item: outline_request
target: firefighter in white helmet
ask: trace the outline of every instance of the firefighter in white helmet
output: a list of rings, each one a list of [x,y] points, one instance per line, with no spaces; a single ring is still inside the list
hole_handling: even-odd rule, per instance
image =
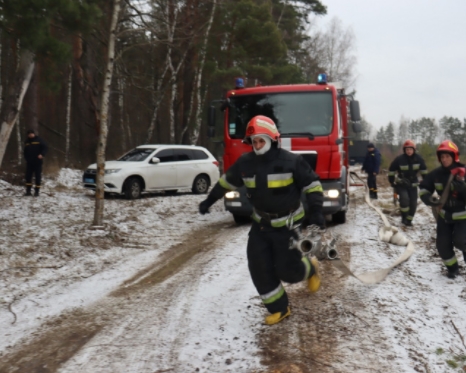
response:
[[[245,186],[253,209],[253,221],[249,236],[247,248],[248,265],[252,280],[265,306],[270,313],[265,320],[266,324],[276,324],[291,314],[287,294],[281,282],[294,283],[306,280],[309,292],[316,292],[320,286],[320,280],[317,258],[304,256],[298,249],[290,249],[290,239],[295,234],[288,226],[301,223],[305,216],[305,209],[301,202],[301,193],[305,193],[307,203],[309,224],[324,228],[325,222],[322,212],[323,198],[323,190],[318,176],[300,155],[294,154],[279,147],[279,133],[273,119],[260,115],[252,118],[248,124],[243,142],[253,145],[253,151],[242,155],[228,170],[214,187],[206,200],[200,203],[199,210],[201,214],[207,213],[210,206],[223,197],[225,193]]]

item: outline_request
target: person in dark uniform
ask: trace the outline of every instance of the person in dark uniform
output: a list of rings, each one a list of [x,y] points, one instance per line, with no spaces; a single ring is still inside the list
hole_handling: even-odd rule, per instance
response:
[[[453,142],[446,140],[441,143],[437,149],[437,156],[441,165],[426,175],[420,185],[420,190],[419,194],[422,201],[429,206],[433,206],[437,213],[437,229],[436,245],[438,252],[444,263],[447,269],[447,277],[454,278],[458,275],[458,262],[454,250],[455,247],[463,252],[463,256],[466,262],[466,185],[464,178],[466,172],[465,165],[460,163],[458,147]],[[440,205],[440,200],[432,195],[435,191],[440,197],[446,188],[450,175],[454,175],[448,193],[448,197],[443,205]]]
[[[266,325],[276,324],[291,314],[287,294],[281,282],[294,283],[306,280],[309,292],[316,292],[320,286],[320,278],[317,258],[305,256],[297,249],[290,249],[290,239],[296,234],[290,227],[302,224],[306,212],[300,198],[304,191],[308,208],[308,224],[325,228],[325,220],[322,213],[323,191],[319,178],[302,156],[287,151],[279,147],[279,133],[273,120],[264,116],[255,116],[248,124],[243,142],[253,145],[253,151],[242,155],[227,171],[213,188],[207,198],[198,206],[201,214],[207,213],[209,208],[227,192],[246,186],[248,196],[253,207],[252,223],[247,246],[248,265],[252,280],[265,306],[270,313],[265,320]]]
[[[377,182],[376,177],[380,170],[381,159],[381,155],[378,149],[374,145],[373,143],[368,143],[367,148],[368,149],[361,171],[368,173],[367,182],[370,193],[370,199],[377,199],[378,197]]]
[[[411,140],[406,140],[403,145],[403,153],[394,159],[389,168],[388,179],[395,192],[399,197],[400,210],[402,215],[402,225],[411,226],[417,208],[418,190],[419,182],[417,174],[420,173],[422,178],[428,173],[424,160],[420,155],[416,153],[416,144]]]
[[[43,159],[47,152],[47,146],[41,138],[35,134],[34,130],[28,130],[24,150],[24,156],[26,160],[27,165],[26,172],[26,196],[31,196],[32,182],[33,174],[35,178],[34,196],[39,196],[39,192],[41,185],[41,179]]]

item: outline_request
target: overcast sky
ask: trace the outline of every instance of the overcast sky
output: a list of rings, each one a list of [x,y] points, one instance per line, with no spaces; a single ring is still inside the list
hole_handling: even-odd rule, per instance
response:
[[[319,23],[323,25],[334,17],[339,17],[345,28],[352,27],[356,37],[358,78],[356,82],[357,98],[360,102],[362,115],[376,128],[387,125],[391,121],[398,125],[401,116],[411,119],[417,119],[423,116],[438,119],[446,115],[456,117],[462,120],[466,117],[466,0],[402,0],[380,1],[354,0],[321,0],[327,7],[328,15],[320,18]]]

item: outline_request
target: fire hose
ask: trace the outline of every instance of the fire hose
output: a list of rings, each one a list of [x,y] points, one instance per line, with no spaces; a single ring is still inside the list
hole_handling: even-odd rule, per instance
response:
[[[339,257],[336,247],[336,238],[332,236],[327,238],[328,232],[322,231],[317,227],[313,226],[309,227],[305,233],[300,233],[297,229],[295,237],[291,239],[290,248],[298,248],[304,255],[315,256],[320,260],[327,259],[338,269],[345,274],[353,277],[365,284],[375,284],[380,282],[385,279],[389,272],[395,267],[408,259],[414,253],[415,249],[414,244],[408,239],[404,235],[397,227],[391,226],[386,216],[378,207],[373,205],[369,197],[369,189],[366,183],[355,173],[351,172],[351,176],[356,177],[361,180],[365,188],[365,202],[381,216],[384,226],[379,229],[379,240],[399,246],[407,246],[404,251],[389,267],[356,275],[348,267]]]

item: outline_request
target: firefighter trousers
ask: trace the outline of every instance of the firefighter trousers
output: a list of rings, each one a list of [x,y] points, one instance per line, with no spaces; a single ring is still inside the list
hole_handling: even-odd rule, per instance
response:
[[[465,256],[466,244],[466,221],[462,220],[450,223],[445,221],[443,218],[439,217],[437,223],[437,231],[436,246],[440,256],[447,266],[456,263],[456,256],[454,251],[454,247],[462,251]]]
[[[396,187],[395,191],[398,193],[399,197],[400,210],[402,214],[402,217],[412,221],[416,212],[417,208],[418,192],[418,187]]]
[[[309,260],[306,256],[303,257],[300,251],[296,249],[289,250],[290,240],[294,233],[286,228],[272,228],[269,226],[253,222],[249,235],[247,250],[248,264],[250,273],[253,283],[261,297],[265,306],[270,313],[282,312],[288,307],[288,298],[281,281],[289,283],[295,283],[308,279],[313,273],[313,269]]]
[[[376,175],[375,175],[372,173],[368,173],[367,182],[368,187],[371,193],[375,193],[375,196],[377,193],[377,182]]]
[[[27,162],[26,175],[25,174],[26,180],[26,186],[28,187],[32,187],[32,178],[34,174],[35,180],[35,188],[40,188],[41,184],[42,165],[42,161],[37,161],[39,162]]]

